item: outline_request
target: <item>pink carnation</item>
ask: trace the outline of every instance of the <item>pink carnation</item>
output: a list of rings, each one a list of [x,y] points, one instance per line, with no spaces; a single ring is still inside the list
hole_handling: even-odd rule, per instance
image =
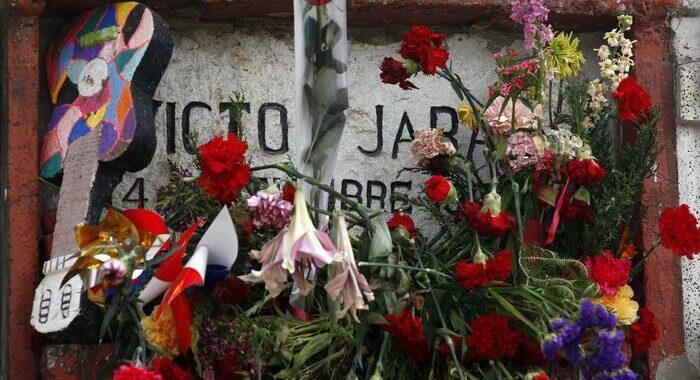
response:
[[[263,229],[268,228],[277,229],[281,229],[289,222],[293,208],[293,204],[283,199],[279,194],[271,194],[264,191],[258,191],[256,195],[251,197],[247,201],[247,205],[250,210],[253,224],[256,229]]]
[[[509,135],[512,129],[514,130],[532,128],[535,122],[535,117],[532,111],[518,99],[515,104],[515,120],[513,117],[513,105],[510,99],[504,108],[504,97],[497,97],[485,111],[483,116],[485,121],[489,124],[493,133],[503,135]]]
[[[505,153],[510,157],[509,163],[513,171],[517,172],[526,167],[536,165],[539,161],[537,150],[534,141],[530,135],[523,132],[516,132],[508,138],[508,146]]]

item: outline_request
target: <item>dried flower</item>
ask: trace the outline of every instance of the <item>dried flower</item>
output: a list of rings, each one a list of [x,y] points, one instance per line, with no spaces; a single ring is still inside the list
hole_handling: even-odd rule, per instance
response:
[[[353,251],[344,215],[340,214],[336,214],[334,218],[334,242],[339,252],[335,262],[333,263],[328,282],[325,286],[326,291],[333,300],[343,305],[343,308],[336,313],[338,318],[343,318],[349,311],[355,321],[360,323],[355,310],[367,310],[369,307],[365,301],[365,296],[368,302],[374,301],[374,295],[366,279],[359,271],[356,265]]]
[[[247,200],[247,205],[250,210],[253,224],[256,229],[263,229],[268,228],[277,229],[281,229],[289,222],[293,208],[292,204],[282,198],[280,194],[273,194],[265,190],[261,190]]]
[[[381,72],[380,77],[383,83],[390,84],[398,84],[400,88],[405,90],[418,89],[412,82],[408,81],[410,75],[406,70],[403,63],[390,57],[385,57],[380,67]]]
[[[519,100],[515,101],[515,109],[513,109],[513,102],[509,99],[504,108],[505,97],[497,97],[485,111],[483,117],[491,129],[492,133],[500,135],[508,135],[512,132],[521,129],[527,129],[536,127],[536,119],[532,111]]]
[[[429,164],[429,160],[439,155],[445,155],[450,156],[456,153],[456,150],[452,143],[448,141],[444,138],[444,131],[441,127],[434,129],[428,129],[420,130],[415,133],[415,137],[410,147],[410,150],[419,166],[425,166]]]

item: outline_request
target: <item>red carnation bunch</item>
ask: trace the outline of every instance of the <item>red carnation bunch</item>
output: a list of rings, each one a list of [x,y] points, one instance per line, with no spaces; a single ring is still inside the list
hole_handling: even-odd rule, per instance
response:
[[[480,203],[467,201],[462,205],[462,209],[467,219],[468,225],[481,235],[488,237],[504,237],[516,227],[516,221],[507,213],[503,211],[494,216],[488,209],[482,211],[482,206]]]
[[[492,281],[504,281],[511,275],[511,252],[506,249],[495,254],[492,260],[488,260],[484,263],[469,263],[463,260],[458,261],[454,267],[455,277],[462,287],[468,291],[480,286],[488,285]]]
[[[418,364],[426,363],[430,356],[430,349],[422,329],[422,319],[413,315],[408,307],[398,314],[389,314],[384,316],[388,323],[382,326],[383,330],[391,334],[394,339],[396,348]]]
[[[215,286],[212,292],[213,298],[224,304],[237,304],[249,298],[251,294],[251,288],[247,283],[235,277],[228,277]]]
[[[428,75],[435,75],[437,68],[445,68],[449,56],[449,52],[441,47],[444,41],[445,35],[435,33],[429,28],[425,26],[413,26],[410,30],[405,33],[403,37],[403,41],[400,50],[400,54],[403,58],[414,61],[419,64],[423,72]]]
[[[615,258],[613,252],[609,250],[605,250],[602,254],[596,256],[592,259],[586,256],[585,263],[588,271],[589,277],[593,282],[599,285],[601,293],[607,296],[611,296],[616,294],[619,287],[624,286],[628,281],[631,268],[631,261],[627,259],[619,259]]]
[[[700,229],[697,225],[697,220],[686,204],[682,204],[675,208],[667,208],[662,211],[658,224],[659,226],[661,244],[675,254],[681,256],[685,256],[690,259],[693,259],[694,255],[700,252]]]
[[[650,97],[643,87],[639,85],[634,77],[628,77],[620,82],[617,89],[612,96],[616,100],[618,113],[620,121],[633,123],[638,122],[643,122],[647,117],[651,104]]]
[[[640,355],[646,352],[650,349],[652,343],[658,339],[660,335],[658,326],[656,323],[654,314],[647,307],[641,307],[638,312],[640,319],[631,326],[626,339],[630,342],[632,349],[633,355]]]
[[[573,183],[585,186],[589,186],[596,183],[600,182],[606,174],[606,170],[591,158],[587,158],[585,159],[574,159],[568,162],[566,167],[569,177]]]
[[[434,175],[428,179],[425,183],[425,191],[428,198],[434,202],[439,203],[445,202],[448,198],[454,191],[451,183],[444,177],[440,175]]]
[[[504,357],[513,357],[517,350],[520,341],[521,335],[518,331],[511,329],[509,325],[509,318],[493,314],[488,314],[477,317],[469,324],[472,332],[467,338],[467,346],[471,355],[478,360],[498,360]]]
[[[561,214],[563,218],[574,221],[580,221],[588,223],[593,223],[593,213],[591,207],[586,203],[577,199],[570,200],[566,198],[565,199],[561,210]]]
[[[159,374],[151,371],[146,368],[137,366],[131,363],[121,365],[118,369],[114,371],[113,375],[112,380],[166,380]]]
[[[548,363],[542,353],[541,347],[539,343],[528,336],[523,335],[518,346],[514,360],[519,365],[526,367],[538,366],[545,369]]]
[[[532,377],[530,380],[551,380],[549,376],[544,372],[542,372]]]
[[[415,237],[416,233],[415,226],[413,220],[409,216],[402,213],[398,211],[394,211],[392,218],[387,221],[387,225],[390,230],[392,230],[400,227],[405,229],[409,234],[411,238]]]
[[[401,89],[408,90],[417,88],[413,83],[407,80],[411,76],[406,70],[402,62],[396,60],[390,57],[385,57],[380,67],[381,72],[380,77],[383,83],[390,84],[398,84]]]
[[[192,380],[193,378],[191,374],[181,368],[170,359],[165,357],[156,357],[152,362],[152,367],[153,371],[161,375],[164,380]]]
[[[248,184],[251,176],[250,167],[246,164],[244,155],[247,149],[247,143],[240,141],[235,134],[229,134],[226,141],[221,136],[217,136],[206,144],[199,147],[201,155],[199,163],[201,170],[201,175],[199,181],[200,186],[211,196],[225,205],[237,201],[240,190]]]

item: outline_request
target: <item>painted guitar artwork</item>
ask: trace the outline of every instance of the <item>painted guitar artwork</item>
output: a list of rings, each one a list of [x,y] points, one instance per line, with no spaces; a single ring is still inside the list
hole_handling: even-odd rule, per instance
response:
[[[113,190],[121,181],[124,172],[141,170],[147,166],[154,155],[156,143],[152,106],[153,96],[172,54],[173,43],[168,26],[162,18],[143,4],[131,1],[103,6],[83,13],[54,40],[46,56],[47,76],[51,101],[55,107],[45,133],[41,157],[41,176],[49,181],[62,182],[50,261],[44,262],[43,271],[45,276],[35,292],[31,323],[39,333],[67,335],[79,325],[90,323],[82,278],[77,275],[61,288],[61,278],[79,255],[73,228],[80,223],[98,224],[105,203],[110,203]]]

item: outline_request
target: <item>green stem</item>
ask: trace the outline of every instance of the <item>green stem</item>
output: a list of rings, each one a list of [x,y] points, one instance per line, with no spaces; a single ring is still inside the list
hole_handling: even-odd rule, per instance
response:
[[[636,275],[642,270],[645,263],[651,255],[656,249],[661,244],[660,239],[657,239],[644,254],[641,260],[635,264],[631,271],[630,276],[630,281],[635,278]]]
[[[384,263],[362,262],[358,262],[357,265],[359,267],[382,267],[397,268],[407,270],[424,272],[430,274],[437,276],[443,277],[448,279],[452,279],[452,276],[443,273],[433,269],[402,265],[398,264]]]

